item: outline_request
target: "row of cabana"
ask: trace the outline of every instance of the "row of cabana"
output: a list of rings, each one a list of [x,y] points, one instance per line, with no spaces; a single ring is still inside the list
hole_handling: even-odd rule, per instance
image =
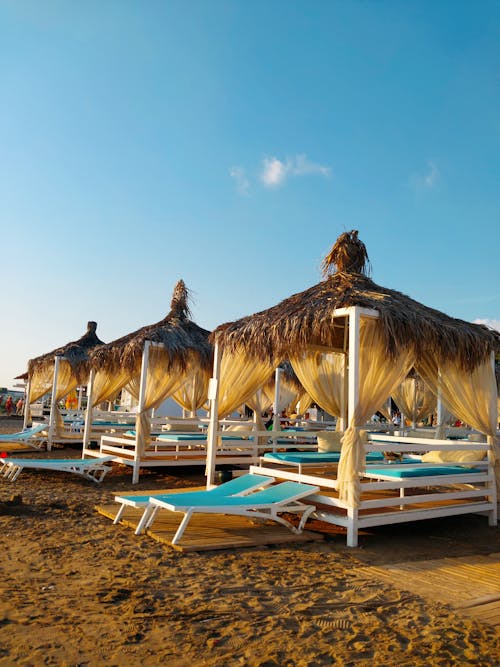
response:
[[[149,442],[149,413],[170,396],[191,413],[209,403],[210,414],[207,466],[207,484],[213,483],[219,421],[245,403],[257,412],[265,409],[266,391],[276,369],[286,361],[298,382],[293,391],[302,393],[301,406],[312,401],[336,418],[344,434],[338,474],[340,497],[355,507],[359,496],[359,474],[365,462],[360,430],[372,414],[382,409],[391,395],[406,416],[416,422],[432,410],[438,398],[451,413],[488,437],[499,457],[498,444],[495,439],[498,420],[497,388],[495,378],[495,355],[500,351],[500,334],[488,327],[455,319],[417,302],[402,293],[379,286],[369,277],[368,254],[356,231],[342,233],[323,262],[323,279],[316,285],[264,311],[218,327],[211,334],[190,320],[187,289],[182,280],[176,285],[169,314],[162,320],[105,345],[97,337],[94,323],[90,323],[88,332],[78,341],[28,362],[28,405],[52,388],[53,405],[77,386],[88,381],[88,404],[85,439],[89,434],[92,406],[112,399],[124,388],[138,400],[136,428],[138,448],[144,450]]]

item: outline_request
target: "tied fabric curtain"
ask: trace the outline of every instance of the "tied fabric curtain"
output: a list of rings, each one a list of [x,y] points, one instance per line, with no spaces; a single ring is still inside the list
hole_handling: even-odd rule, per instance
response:
[[[286,378],[281,377],[278,399],[278,403],[276,407],[276,413],[280,414],[297,400],[298,394],[297,389],[287,382]],[[272,381],[263,388],[263,392],[266,396],[270,405],[274,405],[275,393],[275,381]]]
[[[246,404],[254,411],[255,417],[255,422],[258,430],[264,430],[265,428],[264,422],[262,416],[262,414],[270,408],[271,404],[268,398],[262,389],[259,389],[251,398],[247,399]]]
[[[487,440],[492,448],[492,461],[495,466],[495,472],[497,488],[500,484],[500,447],[496,433],[498,418],[498,410],[497,389],[493,364],[489,361],[479,364],[472,372],[463,370],[448,362],[439,364],[435,356],[431,354],[419,360],[419,367],[422,371],[424,378],[428,377],[430,381],[434,381],[436,394],[440,390],[443,402],[451,412],[466,423],[487,436]],[[439,376],[436,370],[439,366]]]
[[[346,357],[343,353],[313,351],[305,353],[301,356],[290,358],[293,369],[312,402],[316,403],[329,414],[336,416],[341,416],[344,403],[344,377],[346,365]],[[300,409],[301,413],[306,411],[300,398]]]
[[[275,363],[257,360],[247,356],[241,349],[234,353],[222,352],[219,388],[219,420],[228,416],[242,404],[247,403],[252,397],[269,379],[275,368]]]
[[[376,320],[360,319],[359,376],[360,380],[358,401],[348,428],[343,436],[341,454],[338,470],[338,491],[341,500],[347,503],[349,507],[358,508],[360,497],[360,481],[359,474],[365,467],[365,450],[360,430],[365,423],[409,373],[414,361],[414,349],[404,349],[395,358],[387,358],[380,323]]]
[[[187,411],[194,412],[205,404],[207,400],[208,387],[210,374],[199,367],[194,369],[190,376],[184,383],[180,389],[172,394],[173,399]]]
[[[57,403],[68,394],[76,389],[78,385],[78,381],[69,362],[63,358],[60,358],[59,365],[55,397],[55,404],[51,406],[51,410],[53,410],[55,415],[55,421],[56,433],[59,437],[64,434],[64,424]],[[28,404],[31,404],[46,394],[52,392],[54,377],[54,370],[55,364],[34,373],[30,381],[29,399]]]
[[[150,412],[153,408],[157,408],[164,400],[179,390],[189,377],[196,362],[194,358],[190,360],[184,370],[175,364],[168,370],[169,356],[164,347],[159,345],[151,345],[149,351],[144,400],[144,404],[136,417],[136,433],[138,453],[141,457],[151,440],[150,425]]]
[[[392,397],[400,410],[411,422],[415,423],[427,417],[435,408],[436,399],[434,393],[421,381],[419,381],[415,378],[406,378],[397,389],[393,392]]]

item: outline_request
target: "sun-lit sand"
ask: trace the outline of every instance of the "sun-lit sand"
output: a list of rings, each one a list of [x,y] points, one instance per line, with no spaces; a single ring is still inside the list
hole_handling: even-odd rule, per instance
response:
[[[447,606],[406,591],[403,584],[392,586],[368,574],[367,568],[372,565],[500,552],[500,530],[488,527],[486,517],[469,516],[374,529],[362,536],[360,549],[348,549],[340,531],[319,542],[200,553],[180,553],[145,536],[136,537],[130,528],[115,525],[94,510],[96,505],[111,502],[115,493],[132,490],[130,470],[116,465],[100,486],[67,474],[25,471],[14,484],[0,479],[0,542],[4,560],[0,582],[0,665],[121,665],[218,666],[225,665],[308,666],[312,665],[491,666],[500,664],[499,632],[492,626],[472,619]],[[145,469],[133,491],[198,485],[204,482],[199,471],[183,471],[170,475]],[[0,418],[1,432],[19,431],[20,421]],[[64,456],[79,456],[78,449],[64,449]],[[43,455],[61,457],[61,450]]]

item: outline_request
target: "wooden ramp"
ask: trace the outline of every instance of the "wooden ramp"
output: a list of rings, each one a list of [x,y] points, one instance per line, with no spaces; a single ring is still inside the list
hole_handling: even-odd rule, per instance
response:
[[[500,628],[500,552],[489,555],[478,555],[453,558],[453,557],[424,561],[415,561],[379,566],[367,567],[362,570],[366,575],[378,578],[401,590],[405,590],[450,606],[477,620]]]
[[[171,541],[183,517],[182,513],[177,513],[166,511],[159,511],[152,528],[147,530],[146,534],[158,541],[169,545],[178,550],[187,552],[224,549],[303,542],[320,541],[324,539],[323,535],[315,532],[305,531],[298,535],[293,533],[285,527],[271,521],[267,522],[257,521],[253,523],[245,517],[226,515],[193,515],[179,545],[172,545]],[[143,509],[127,508],[122,516],[120,524],[125,525],[135,530],[143,513]],[[101,514],[113,520],[119,507],[117,503],[107,505],[97,506],[96,510]]]

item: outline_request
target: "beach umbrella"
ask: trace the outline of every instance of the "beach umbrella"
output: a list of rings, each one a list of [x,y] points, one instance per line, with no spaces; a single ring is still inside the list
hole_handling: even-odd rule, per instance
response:
[[[58,401],[88,379],[88,368],[87,364],[90,352],[97,347],[104,344],[98,337],[96,331],[98,324],[94,321],[89,321],[84,335],[76,341],[72,341],[49,352],[29,360],[27,372],[19,377],[27,382],[25,417],[25,427],[29,420],[29,405],[48,393],[52,392],[51,412],[49,421],[52,431],[56,420],[56,407]]]
[[[435,394],[439,394],[450,411],[493,440],[495,434],[497,406],[493,354],[500,349],[500,334],[485,326],[456,319],[424,305],[397,291],[380,286],[371,279],[368,252],[354,229],[341,235],[323,261],[323,279],[317,284],[266,310],[220,326],[212,334],[211,339],[215,346],[214,370],[218,370],[218,386],[223,386],[222,368],[231,366],[233,375],[252,362],[254,377],[261,373],[285,359],[290,361],[300,381],[314,402],[331,414],[341,414],[345,427],[338,479],[339,496],[353,508],[359,505],[359,474],[364,464],[364,448],[360,428],[401,383],[413,367]],[[329,391],[324,391],[323,379],[329,375],[336,377]],[[346,399],[342,405],[341,387],[344,374],[348,388]],[[334,355],[344,356],[344,371],[340,373]],[[212,472],[207,470],[209,484]]]
[[[190,320],[189,292],[183,280],[179,280],[174,289],[169,313],[157,323],[145,326],[99,348],[90,355],[89,364],[91,375],[88,392],[89,400],[84,439],[84,450],[90,433],[91,413],[92,407],[115,396],[122,388],[126,388],[138,401],[138,409],[136,425],[138,448],[142,452],[149,438],[148,411],[159,406],[166,398],[173,396],[187,409],[194,411],[202,406],[206,401],[212,361],[212,346],[208,341],[209,332]]]

